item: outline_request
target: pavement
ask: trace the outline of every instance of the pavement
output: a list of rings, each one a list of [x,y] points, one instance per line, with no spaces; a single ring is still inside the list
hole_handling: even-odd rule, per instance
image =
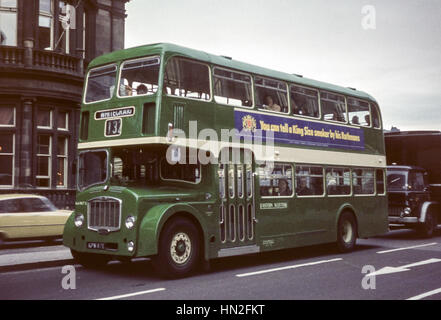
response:
[[[48,246],[44,243],[29,245],[6,245],[0,252],[0,299],[69,299],[90,300],[94,299],[115,300],[126,299],[159,300],[273,300],[302,300],[306,299],[345,300],[359,299],[364,300],[441,300],[441,229],[430,239],[419,238],[412,230],[394,230],[384,236],[368,239],[359,239],[356,251],[346,254],[337,253],[332,245],[325,245],[285,250],[275,252],[212,260],[210,271],[196,274],[188,278],[173,280],[163,280],[156,275],[148,259],[140,259],[131,263],[113,262],[101,269],[91,270],[74,264],[72,270],[73,287],[65,288],[66,270],[62,267],[73,264],[69,250],[59,243]]]

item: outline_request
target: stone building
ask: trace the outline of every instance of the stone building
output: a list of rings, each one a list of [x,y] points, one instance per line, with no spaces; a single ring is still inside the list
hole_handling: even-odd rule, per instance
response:
[[[124,48],[125,3],[129,0],[0,0],[0,193],[21,192],[42,194],[48,197],[59,207],[73,207],[76,181],[75,172],[76,149],[81,98],[85,66],[90,60],[99,55]]]

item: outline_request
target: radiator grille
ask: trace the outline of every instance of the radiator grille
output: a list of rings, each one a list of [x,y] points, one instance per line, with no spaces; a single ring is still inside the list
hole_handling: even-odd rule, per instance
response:
[[[88,210],[88,227],[93,230],[106,229],[110,231],[115,231],[120,229],[121,207],[121,201],[117,199],[101,197],[89,201]]]
[[[402,211],[403,213],[404,207],[400,206],[389,206],[389,216],[401,216]]]

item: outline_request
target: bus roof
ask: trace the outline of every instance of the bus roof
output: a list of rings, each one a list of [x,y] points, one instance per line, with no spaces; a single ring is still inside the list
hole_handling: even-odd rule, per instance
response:
[[[155,43],[116,51],[97,57],[90,62],[89,68],[95,67],[117,61],[126,60],[153,54],[160,54],[166,52],[183,56],[224,67],[268,77],[282,80],[319,89],[327,90],[342,94],[369,100],[376,102],[374,98],[365,92],[303,77],[298,75],[277,71],[242,62],[223,56],[211,54],[201,51],[169,43]]]

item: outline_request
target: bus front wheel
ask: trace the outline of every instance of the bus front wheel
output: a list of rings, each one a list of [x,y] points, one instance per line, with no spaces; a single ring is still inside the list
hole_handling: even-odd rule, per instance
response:
[[[357,226],[356,221],[352,213],[346,211],[342,213],[339,220],[337,230],[337,247],[340,252],[347,252],[351,251],[355,248],[357,235]]]
[[[200,261],[200,247],[199,234],[195,225],[187,219],[179,217],[180,218],[175,218],[168,222],[161,233],[161,234],[158,246],[158,254],[152,258],[152,263],[154,268],[162,277],[169,278],[177,278],[185,276],[194,271]]]
[[[428,238],[432,237],[436,229],[437,225],[437,221],[436,217],[433,212],[433,210],[429,210],[427,213],[426,218],[424,223],[419,226],[419,231],[420,235],[426,238]]]

